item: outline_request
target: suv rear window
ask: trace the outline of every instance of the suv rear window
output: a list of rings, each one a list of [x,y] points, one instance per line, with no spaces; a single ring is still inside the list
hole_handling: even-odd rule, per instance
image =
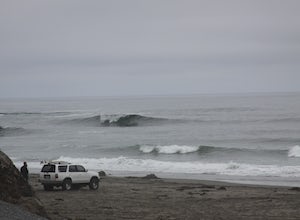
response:
[[[61,172],[66,172],[67,168],[67,166],[58,166],[58,171]]]
[[[55,165],[47,164],[48,165],[44,165],[41,172],[55,172]]]

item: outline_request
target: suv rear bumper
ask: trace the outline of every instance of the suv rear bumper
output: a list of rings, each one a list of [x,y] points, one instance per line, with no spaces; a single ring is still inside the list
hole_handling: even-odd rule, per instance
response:
[[[62,181],[56,180],[58,181],[54,180],[48,180],[40,179],[40,183],[44,185],[61,185],[62,183]]]

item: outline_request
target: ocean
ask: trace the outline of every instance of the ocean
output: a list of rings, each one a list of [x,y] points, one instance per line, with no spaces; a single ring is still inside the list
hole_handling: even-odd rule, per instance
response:
[[[27,161],[30,172],[38,172],[42,166],[41,161],[57,160],[83,164],[87,169],[99,171],[103,170],[108,174],[120,176],[140,176],[153,173],[160,177],[217,180],[248,183],[297,186],[300,184],[300,93],[270,93],[264,94],[204,95],[176,96],[114,97],[59,98],[35,99],[0,99],[0,149],[11,157],[16,166],[20,167],[23,161]]]

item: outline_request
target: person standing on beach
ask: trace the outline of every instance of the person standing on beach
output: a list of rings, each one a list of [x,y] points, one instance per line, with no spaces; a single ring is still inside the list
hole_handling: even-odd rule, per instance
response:
[[[21,174],[26,181],[27,183],[28,181],[28,173],[29,173],[27,168],[27,164],[25,161],[24,164],[21,168],[21,170],[20,168]]]

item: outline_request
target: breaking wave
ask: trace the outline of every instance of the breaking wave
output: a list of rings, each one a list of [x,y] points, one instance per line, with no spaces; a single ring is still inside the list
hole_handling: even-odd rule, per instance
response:
[[[176,145],[164,145],[166,146],[160,145],[155,146],[151,145],[136,145],[138,146],[134,146],[141,152],[147,154],[188,154],[196,153],[201,155],[209,153],[216,153],[216,152],[232,154],[236,153],[243,154],[257,154],[262,155],[260,154],[273,155],[286,155],[289,157],[300,157],[300,146],[298,146],[298,145],[286,150],[282,149],[276,149],[278,150],[270,149],[262,149],[228,148],[224,147],[206,146],[198,146]]]
[[[247,152],[265,151],[267,150],[251,149],[231,148],[222,147],[208,146],[200,145],[202,146],[198,146],[178,145],[167,145],[163,146],[159,145],[158,146],[146,145],[138,145],[139,149],[140,152],[144,153],[148,153],[169,154],[184,154],[197,153],[202,154],[216,152],[226,152],[230,153],[237,152]],[[268,150],[272,152],[277,150]]]
[[[153,153],[153,152],[165,154],[177,154],[175,153],[182,154],[197,152],[198,151],[200,147],[194,146],[182,146],[178,145],[160,146],[156,146],[144,145],[139,147],[139,150],[144,153]]]
[[[136,114],[130,114],[128,115],[122,116],[115,120],[110,121],[109,119],[105,120],[102,124],[106,126],[113,126],[128,127],[132,126],[149,125],[153,125],[155,124],[164,122],[168,120],[168,119],[159,118],[149,117],[144,116]]]
[[[263,176],[286,177],[300,177],[300,166],[288,166],[268,165],[250,164],[230,162],[226,163],[208,163],[195,161],[193,162],[182,162],[162,161],[150,159],[134,159],[121,156],[122,157],[110,158],[74,158],[62,156],[56,159],[59,161],[65,161],[76,164],[83,164],[87,168],[93,170],[97,170],[129,172],[143,172],[147,173],[151,172],[160,173],[175,173],[198,174],[232,175],[243,176]]]
[[[175,120],[170,119],[151,117],[144,116],[136,114],[129,114],[127,115],[123,115],[119,116],[115,115],[105,116],[98,115],[89,117],[72,119],[69,121],[72,123],[77,123],[82,125],[97,126],[111,127],[110,126],[124,127],[143,126],[160,124],[173,121]]]
[[[288,156],[291,157],[300,157],[300,146],[297,145],[293,147],[288,151]]]

